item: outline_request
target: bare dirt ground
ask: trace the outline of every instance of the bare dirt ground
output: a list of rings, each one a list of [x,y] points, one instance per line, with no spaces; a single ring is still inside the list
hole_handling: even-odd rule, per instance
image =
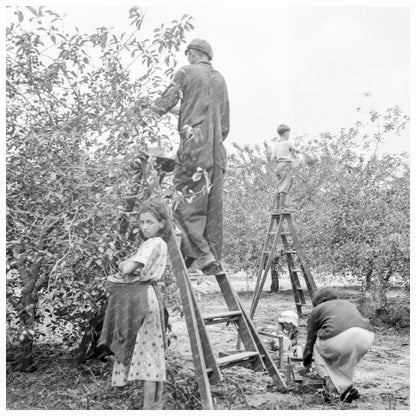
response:
[[[292,386],[287,393],[279,393],[267,373],[255,372],[242,367],[233,367],[224,371],[224,381],[211,387],[216,409],[285,410],[296,409],[311,410],[322,409],[331,410],[344,409],[373,410],[396,409],[409,410],[410,380],[410,344],[408,328],[400,329],[376,327],[375,343],[356,369],[355,384],[361,395],[360,399],[350,404],[340,403],[337,399],[330,403],[324,403],[322,392],[318,390],[303,394],[299,393],[297,386]],[[132,382],[123,388],[115,388],[110,385],[112,363],[91,360],[77,369],[71,365],[72,353],[61,344],[37,345],[37,369],[32,373],[23,373],[14,370],[12,365],[13,351],[8,351],[7,378],[7,409],[84,409],[93,410],[116,409],[120,410],[140,409],[142,405],[141,382]],[[172,328],[171,341],[167,357],[167,381],[164,394],[164,410],[201,409],[194,372],[188,335],[184,319],[177,314],[171,317]],[[266,281],[265,288],[254,318],[256,328],[274,329],[278,313],[288,309],[295,310],[293,295],[288,282],[283,279],[280,283],[281,288],[278,294],[268,293],[270,283]],[[219,312],[226,309],[215,278],[208,277],[199,285],[193,282],[202,314]],[[215,352],[235,350],[238,335],[233,325],[220,324],[207,327]],[[244,277],[230,276],[232,283],[247,311],[250,307],[255,281],[247,281]],[[354,302],[359,298],[358,288],[340,287],[340,295]],[[306,318],[300,318],[300,344],[304,343],[306,335]]]
[[[299,394],[294,386],[288,394],[277,393],[271,386],[271,378],[240,367],[235,367],[226,371],[231,375],[239,377],[240,391],[243,403],[250,408],[273,409],[325,409],[329,408],[342,409],[408,409],[410,394],[410,340],[408,329],[400,329],[375,327],[376,335],[374,345],[356,368],[355,384],[362,397],[351,404],[346,404],[336,401],[331,404],[323,403],[323,398],[319,391],[309,394]],[[259,302],[254,318],[254,323],[258,329],[266,328],[268,333],[274,330],[279,312],[286,310],[296,310],[289,280],[281,279],[279,293],[271,294],[268,290],[270,282],[266,280],[263,294]],[[226,309],[214,278],[209,277],[204,283],[198,285],[194,282],[201,313],[214,313]],[[213,347],[217,351],[226,351],[236,349],[236,330],[231,325],[219,324],[208,328]],[[173,317],[173,330],[177,338],[170,347],[191,360],[189,342],[185,322],[177,317]],[[247,312],[249,311],[255,282],[241,277],[229,277]],[[358,289],[339,287],[340,295],[353,301],[359,296]],[[300,344],[303,345],[306,339],[306,317],[300,319]],[[217,390],[221,398],[221,389],[213,387],[214,397]],[[285,377],[285,370],[281,372]],[[266,343],[269,339],[263,338]]]

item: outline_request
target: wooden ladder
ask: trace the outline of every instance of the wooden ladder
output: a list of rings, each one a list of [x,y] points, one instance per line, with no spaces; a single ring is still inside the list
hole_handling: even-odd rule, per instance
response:
[[[210,383],[215,384],[223,379],[221,369],[238,365],[248,367],[256,371],[268,371],[279,391],[284,391],[288,388],[283,378],[267,351],[254,327],[253,323],[244,310],[236,293],[231,285],[226,273],[222,272],[215,275],[228,310],[223,312],[202,316],[198,307],[187,270],[176,239],[172,237],[168,244],[169,253],[179,289],[190,342],[195,372],[201,398],[201,402],[204,409],[214,409],[210,387]],[[215,357],[207,331],[206,326],[224,322],[234,322],[243,345],[245,349],[233,354],[227,354],[221,357]],[[172,236],[174,235],[171,219],[169,225]]]
[[[309,268],[305,257],[301,249],[299,241],[293,224],[291,212],[279,212],[271,214],[271,219],[264,244],[250,310],[250,318],[253,319],[264,285],[266,279],[276,253],[278,242],[281,241],[286,259],[296,307],[299,317],[303,314],[302,307],[307,306],[304,290],[301,285],[300,280],[300,275],[303,275],[310,298],[316,289],[316,285]]]

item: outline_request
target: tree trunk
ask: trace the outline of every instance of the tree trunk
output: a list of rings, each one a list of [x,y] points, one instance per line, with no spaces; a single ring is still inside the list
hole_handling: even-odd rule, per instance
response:
[[[35,333],[35,321],[38,302],[38,293],[41,288],[47,284],[49,277],[48,273],[41,274],[41,268],[43,264],[43,258],[40,254],[28,269],[24,262],[23,258],[19,258],[18,267],[19,273],[22,278],[23,287],[21,298],[14,301],[13,305],[17,310],[21,326],[23,330],[21,336],[17,361],[17,365],[20,371],[34,371],[36,368],[33,361],[33,341]],[[60,220],[53,219],[39,231],[40,238],[38,248],[41,253],[45,248],[45,237],[54,227]]]
[[[270,289],[271,293],[278,293],[279,289],[279,275],[277,270],[274,270],[274,268],[272,268],[271,273],[271,284]]]
[[[32,295],[32,291],[28,293],[25,293],[25,289],[29,289],[33,284],[36,278],[37,277],[33,277],[34,281],[32,280],[29,284],[24,287],[21,300],[21,306],[19,315],[20,325],[23,329],[19,347],[19,353],[17,359],[17,365],[20,371],[26,371],[30,372],[35,369],[33,361],[33,339],[34,331],[37,300],[37,291]]]
[[[37,258],[28,271],[20,269],[21,276],[23,276],[24,285],[20,301],[19,314],[20,325],[23,329],[22,337],[21,337],[17,362],[20,371],[34,371],[35,367],[33,361],[33,339],[35,332],[35,318],[37,309],[38,297],[38,292],[43,283],[39,278],[42,261],[41,257]],[[41,244],[40,249],[44,249],[43,244]]]
[[[17,360],[17,367],[19,371],[26,372],[32,372],[36,370],[36,366],[33,361],[33,338],[30,336],[26,336],[20,343],[19,350],[19,354]]]
[[[270,289],[271,293],[278,293],[279,289],[279,257],[275,257],[272,262],[271,269],[271,284]]]
[[[370,262],[369,266],[366,273],[365,282],[365,289],[366,291],[370,289],[372,284],[372,277],[374,269],[373,266],[373,262]]]
[[[35,367],[33,363],[33,337],[34,319],[36,308],[34,305],[29,304],[25,298],[18,299],[13,297],[8,297],[8,301],[11,303],[18,314],[21,328],[22,328],[18,349],[18,353],[15,362],[16,366],[19,371],[27,371],[29,372],[34,371]]]
[[[393,273],[391,267],[388,267],[388,269],[385,274],[384,276],[380,277],[380,286],[379,295],[381,306],[382,308],[387,309],[388,299],[388,291],[390,287],[390,283],[389,280]]]
[[[74,366],[77,366],[83,363],[90,358],[97,358],[105,361],[105,356],[113,354],[107,347],[98,347],[98,343],[100,336],[104,320],[106,307],[107,303],[105,303],[92,317],[89,322],[88,327],[85,331],[75,355],[73,362]]]

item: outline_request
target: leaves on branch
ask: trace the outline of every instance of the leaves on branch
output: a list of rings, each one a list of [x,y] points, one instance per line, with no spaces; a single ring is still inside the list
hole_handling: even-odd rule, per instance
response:
[[[38,8],[17,6],[14,20],[6,30],[7,54],[6,58],[7,134],[7,215],[8,327],[17,339],[23,332],[22,319],[24,309],[33,319],[31,325],[52,319],[51,329],[68,333],[68,342],[73,342],[84,327],[92,310],[97,310],[105,299],[103,283],[121,258],[137,246],[134,235],[137,227],[134,211],[135,202],[146,196],[148,186],[158,189],[154,178],[147,184],[141,182],[142,150],[154,143],[164,146],[172,146],[171,139],[177,128],[167,119],[162,119],[154,113],[143,115],[144,105],[152,101],[168,82],[161,74],[168,69],[174,70],[176,46],[184,41],[182,34],[188,30],[188,19],[164,26],[157,39],[138,40],[145,13],[138,7],[130,8],[131,32],[120,35],[103,26],[88,34],[81,34],[78,29],[70,30],[55,22],[62,19],[58,14],[43,7]],[[162,57],[157,49],[162,43]],[[38,24],[26,23],[33,18]],[[168,55],[168,68],[163,62]],[[20,302],[22,310],[15,311]]]

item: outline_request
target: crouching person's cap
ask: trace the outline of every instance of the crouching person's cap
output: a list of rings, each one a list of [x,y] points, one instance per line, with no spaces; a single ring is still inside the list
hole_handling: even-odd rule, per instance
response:
[[[189,49],[192,49],[197,50],[204,53],[208,56],[209,60],[212,60],[213,56],[213,52],[211,47],[209,43],[206,41],[202,39],[195,39],[190,42],[190,43],[185,51],[185,55],[187,53]]]
[[[298,314],[295,312],[288,310],[289,311],[284,311],[278,318],[278,322],[281,323],[291,323],[296,327],[298,327]]]

